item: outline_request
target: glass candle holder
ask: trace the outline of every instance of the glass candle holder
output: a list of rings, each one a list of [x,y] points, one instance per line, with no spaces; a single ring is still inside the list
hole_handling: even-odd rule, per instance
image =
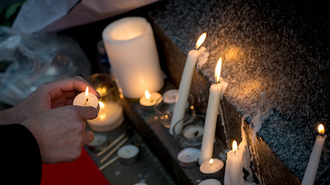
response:
[[[188,117],[184,118],[183,122],[182,131],[180,134],[178,134],[174,132],[174,137],[178,143],[179,147],[183,148],[192,147],[197,147],[201,145],[204,131],[204,127],[206,115],[193,115]],[[177,125],[177,122],[174,127],[174,129]]]
[[[99,105],[100,109],[98,115],[98,117],[92,120],[88,120],[87,122],[90,128],[95,131],[100,132],[105,132],[110,131],[115,129],[121,125],[124,119],[122,104],[120,99],[119,92],[111,75],[106,73],[98,73],[93,75],[86,78],[86,79],[96,90],[101,96],[99,100]]]
[[[154,106],[154,110],[162,126],[166,128],[170,128],[171,124],[171,121],[176,101],[176,98],[178,91],[177,89],[173,89],[168,91],[164,93],[162,97],[157,100]],[[196,111],[194,105],[194,101],[195,103],[194,97],[190,94],[188,98],[188,99],[185,112],[185,117],[188,117],[196,114]]]

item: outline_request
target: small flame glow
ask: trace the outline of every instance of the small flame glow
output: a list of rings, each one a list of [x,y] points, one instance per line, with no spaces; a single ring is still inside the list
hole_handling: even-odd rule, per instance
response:
[[[222,61],[221,56],[218,60],[215,70],[215,74],[216,82],[219,83],[220,82],[220,78],[221,72]]]
[[[145,97],[149,100],[151,96],[148,90],[146,90],[145,93]]]
[[[89,93],[89,87],[87,85],[85,92],[85,97],[87,97]]]
[[[99,105],[100,109],[98,116],[100,120],[104,120],[106,116],[106,114],[104,110],[105,105],[104,104],[102,101],[99,101]]]
[[[233,145],[232,146],[234,154],[236,154],[237,150],[237,143],[235,139],[233,142]]]
[[[318,130],[319,134],[323,135],[325,133],[325,129],[323,125],[324,124],[319,124],[318,126]]]
[[[197,49],[202,45],[206,38],[207,34],[204,32],[198,39],[196,43],[196,49]]]
[[[209,164],[212,165],[214,161],[214,159],[212,157],[209,161]]]

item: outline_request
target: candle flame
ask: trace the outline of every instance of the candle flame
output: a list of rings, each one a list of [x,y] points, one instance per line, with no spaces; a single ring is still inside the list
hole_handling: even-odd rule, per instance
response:
[[[89,87],[87,85],[85,92],[85,97],[87,97],[89,93]]]
[[[318,130],[319,134],[323,135],[325,133],[325,129],[323,125],[324,124],[319,124],[318,126]]]
[[[220,82],[220,78],[221,72],[222,61],[221,56],[218,60],[215,70],[215,74],[216,82],[219,83]]]
[[[215,160],[211,158],[209,161],[209,164],[212,165],[214,161]]]
[[[99,101],[99,105],[100,109],[98,116],[100,120],[104,120],[106,116],[106,113],[104,111],[104,107],[105,107],[103,102],[101,101]]]
[[[234,154],[236,154],[237,150],[237,143],[235,139],[233,142],[233,145],[232,146]]]
[[[145,93],[145,97],[149,100],[151,96],[148,90],[146,90]]]
[[[198,39],[196,43],[196,49],[198,49],[203,43],[204,42],[207,35],[205,32],[202,34],[201,35]]]

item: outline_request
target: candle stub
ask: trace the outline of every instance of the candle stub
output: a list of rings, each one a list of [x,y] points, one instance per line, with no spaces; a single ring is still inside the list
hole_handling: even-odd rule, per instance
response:
[[[118,150],[117,154],[121,163],[125,165],[131,165],[137,162],[139,158],[139,148],[137,146],[133,145],[129,144],[131,145],[126,145],[122,147]]]
[[[200,150],[193,148],[186,148],[179,152],[179,153],[177,157],[179,161],[181,166],[183,167],[190,168],[196,166],[200,155]]]

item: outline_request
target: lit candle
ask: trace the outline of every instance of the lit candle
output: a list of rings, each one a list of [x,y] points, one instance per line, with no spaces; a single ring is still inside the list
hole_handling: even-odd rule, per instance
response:
[[[199,160],[199,164],[201,164],[212,157],[214,143],[214,139],[216,127],[218,112],[220,102],[221,84],[222,83],[219,83],[220,79],[221,69],[221,58],[219,58],[219,59],[216,66],[215,73],[217,83],[216,84],[212,84],[209,91],[210,91],[210,95],[207,108],[205,124],[201,150],[201,156]]]
[[[175,134],[180,134],[182,131],[182,126],[183,122],[181,120],[184,118],[185,111],[186,109],[186,105],[189,95],[191,83],[192,78],[196,63],[200,54],[201,53],[197,50],[201,45],[204,41],[206,37],[206,33],[203,33],[199,38],[196,44],[196,49],[194,50],[190,50],[189,52],[181,79],[179,90],[178,98],[175,104],[173,115],[171,122],[171,126],[169,130],[170,134],[174,135],[173,131],[175,125]],[[176,125],[178,121],[181,121],[176,127],[175,124]]]
[[[161,94],[157,93],[158,92],[153,92],[149,93],[148,89],[147,91],[146,89],[145,94],[143,97],[141,97],[139,101],[141,105],[146,106],[144,107],[149,107],[154,106],[157,100],[162,97]]]
[[[321,123],[318,127],[318,130],[319,134],[316,138],[316,139],[311,155],[303,178],[302,183],[301,185],[310,185],[314,184],[314,182],[318,167],[321,154],[325,140],[327,136],[323,134],[325,133],[325,131],[324,127]]]
[[[237,149],[237,143],[234,139],[233,145],[233,149],[228,152],[227,155],[226,166],[225,171],[224,184],[227,185],[237,185],[242,183],[244,179],[243,178],[244,176],[242,166],[242,154]]]
[[[220,160],[218,159],[214,159],[212,158],[202,163],[200,167],[200,171],[203,173],[205,178],[219,178],[220,174],[220,170],[224,167],[224,163]]]
[[[106,132],[114,129],[121,125],[124,120],[123,111],[123,110],[122,106],[118,103],[114,101],[109,101],[105,102],[99,101],[99,107],[100,109],[97,118],[90,120],[87,121],[91,129],[98,132]]]
[[[105,45],[106,51],[110,61],[112,70],[119,86],[121,89],[124,96],[128,98],[137,99],[141,97],[146,89],[150,91],[158,91],[163,87],[164,83],[163,73],[162,73],[159,62],[159,58],[152,28],[145,18],[141,17],[128,17],[117,20],[110,24],[103,30],[102,35]]]
[[[95,108],[98,108],[98,99],[94,94],[90,93],[89,92],[89,88],[87,85],[85,92],[80,93],[75,97],[73,101],[73,105],[81,106],[88,107],[86,106],[91,106]]]
[[[184,137],[189,138],[194,138],[202,136],[204,131],[204,127],[203,126],[199,126],[191,125],[189,126],[185,128],[184,128],[182,132]]]

